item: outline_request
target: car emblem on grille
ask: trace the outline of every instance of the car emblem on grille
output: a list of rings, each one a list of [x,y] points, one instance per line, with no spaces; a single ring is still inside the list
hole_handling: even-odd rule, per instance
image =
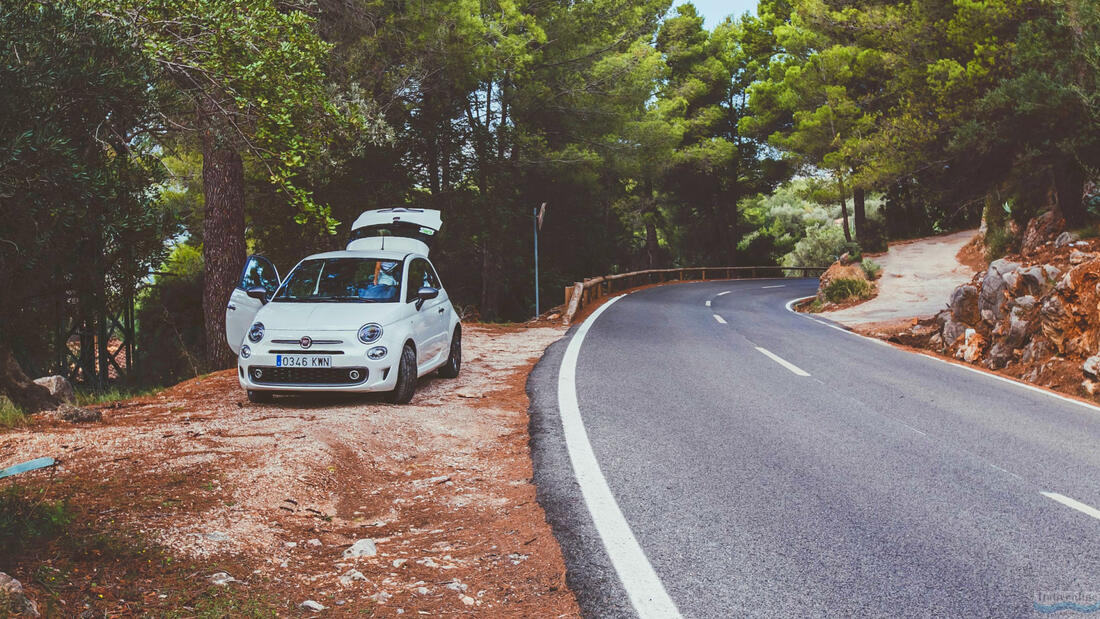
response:
[[[301,348],[306,349],[310,348],[312,344],[312,339],[308,336],[303,336],[299,342]]]

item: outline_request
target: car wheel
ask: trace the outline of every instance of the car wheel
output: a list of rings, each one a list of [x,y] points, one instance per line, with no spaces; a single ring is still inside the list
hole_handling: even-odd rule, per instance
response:
[[[440,377],[449,379],[458,377],[461,366],[461,331],[457,328],[452,338],[450,350],[450,354],[446,362],[437,372]]]
[[[397,404],[406,404],[410,402],[416,389],[418,377],[417,372],[416,354],[414,348],[410,345],[405,345],[399,363],[397,380],[394,390],[389,393],[388,401]]]
[[[247,390],[247,395],[249,402],[256,403],[270,403],[272,400],[272,395],[270,392],[253,390]]]

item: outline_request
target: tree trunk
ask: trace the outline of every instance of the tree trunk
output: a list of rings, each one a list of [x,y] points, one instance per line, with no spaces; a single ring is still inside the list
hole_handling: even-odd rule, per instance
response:
[[[842,219],[842,225],[846,241],[850,243],[852,241],[852,237],[849,224],[849,218],[846,200],[842,195],[840,200]]]
[[[853,189],[853,205],[855,230],[857,239],[861,244],[865,244],[871,240],[867,236],[867,223],[865,209],[865,189],[857,187]]]
[[[483,321],[491,322],[497,318],[496,279],[493,257],[488,243],[483,243],[481,248],[482,260],[481,277],[482,281],[480,314]]]
[[[203,180],[205,201],[203,253],[205,268],[203,298],[205,355],[209,371],[232,367],[235,361],[226,341],[225,326],[226,305],[233,289],[236,285],[246,257],[244,207],[244,181],[242,160],[238,151],[221,137],[215,128],[209,127],[203,131]]]
[[[46,388],[36,384],[27,377],[7,344],[0,342],[0,394],[4,395],[14,404],[28,414],[56,408],[60,403]]]
[[[1083,202],[1085,179],[1086,175],[1078,165],[1071,162],[1055,167],[1054,172],[1054,179],[1059,209],[1065,220],[1067,229],[1077,229],[1085,226],[1086,212]]]
[[[657,235],[656,220],[658,216],[656,202],[653,196],[652,182],[647,178],[644,183],[643,212],[643,217],[646,233],[646,239],[645,241],[648,269],[654,269],[658,268],[659,250],[659,245]]]

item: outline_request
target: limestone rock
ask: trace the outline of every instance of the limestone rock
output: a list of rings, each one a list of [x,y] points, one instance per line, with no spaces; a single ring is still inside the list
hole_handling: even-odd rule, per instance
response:
[[[365,538],[357,541],[343,553],[344,558],[348,558],[369,557],[376,556],[378,552],[376,544],[372,539]]]
[[[1059,235],[1054,242],[1054,246],[1057,248],[1061,248],[1079,240],[1079,237],[1075,234],[1066,230]]]
[[[102,413],[98,410],[87,409],[67,404],[63,404],[56,409],[55,415],[58,419],[64,421],[71,423],[75,423],[98,422],[102,420]]]
[[[35,602],[27,597],[20,582],[5,573],[0,572],[0,616],[27,617],[36,617],[40,616]]]
[[[1073,265],[1078,265],[1091,260],[1095,258],[1095,254],[1082,252],[1078,250],[1071,251],[1069,258],[1069,262]]]
[[[34,383],[44,387],[49,390],[50,394],[63,403],[73,404],[76,400],[75,391],[71,383],[66,377],[58,375],[53,375],[34,379]]]
[[[1095,379],[1100,377],[1100,355],[1093,355],[1083,362],[1082,369],[1085,374]]]
[[[979,293],[977,287],[967,284],[958,287],[953,291],[949,302],[949,306],[953,320],[972,325],[977,323],[980,319],[979,306]]]

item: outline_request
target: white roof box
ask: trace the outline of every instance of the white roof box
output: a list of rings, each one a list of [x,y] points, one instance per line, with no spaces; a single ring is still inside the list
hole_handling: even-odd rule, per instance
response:
[[[434,239],[441,227],[440,211],[436,210],[399,208],[364,211],[353,224],[350,239],[346,247],[350,251],[379,250],[412,252],[427,255]]]

